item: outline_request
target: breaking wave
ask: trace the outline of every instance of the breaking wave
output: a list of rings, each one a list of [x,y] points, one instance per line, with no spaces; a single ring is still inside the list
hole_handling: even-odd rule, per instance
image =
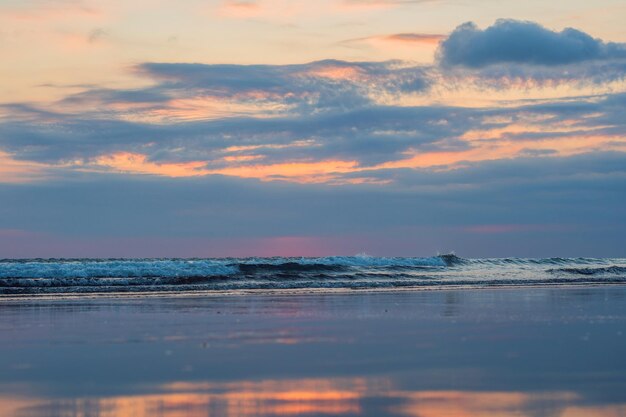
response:
[[[362,254],[354,256],[338,256],[311,258],[226,258],[204,259],[52,259],[0,260],[0,295],[76,293],[132,293],[255,290],[325,289],[412,288],[459,286],[487,287],[506,286],[592,284],[596,285],[626,283],[626,259],[564,258],[527,259],[517,258],[469,259],[450,254],[422,258],[400,257],[375,257]]]
[[[613,265],[606,267],[599,267],[565,268],[551,269],[547,271],[554,273],[561,272],[570,274],[583,275],[593,275],[616,274],[626,274],[626,267]]]

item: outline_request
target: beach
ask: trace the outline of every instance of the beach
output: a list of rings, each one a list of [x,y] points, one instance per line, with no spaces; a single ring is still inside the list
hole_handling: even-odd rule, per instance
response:
[[[475,0],[194,0],[188,1],[0,0],[0,347],[0,417],[626,417],[626,0],[563,1]]]
[[[134,417],[153,416],[409,416],[432,417],[456,416],[485,417],[505,416],[618,417],[626,413],[626,285],[610,285],[411,291],[347,291],[318,293],[105,297],[0,299],[0,415],[5,417],[106,416]]]

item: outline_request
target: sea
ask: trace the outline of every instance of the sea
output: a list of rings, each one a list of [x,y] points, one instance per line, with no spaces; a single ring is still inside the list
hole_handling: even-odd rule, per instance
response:
[[[169,259],[165,258],[121,259],[0,259],[0,297],[106,294],[212,293],[263,292],[320,292],[331,291],[515,287],[577,285],[606,285],[626,283],[626,258],[497,258],[473,259],[447,254],[430,257],[378,257],[361,254],[354,256],[304,257]]]

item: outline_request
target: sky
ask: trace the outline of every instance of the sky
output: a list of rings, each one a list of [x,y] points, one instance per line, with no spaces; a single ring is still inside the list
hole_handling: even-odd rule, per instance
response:
[[[491,0],[188,0],[180,3],[155,0],[0,0],[0,257],[148,257],[312,256],[368,254],[380,256],[426,256],[451,252],[468,257],[626,256],[626,3],[622,0],[495,1]]]

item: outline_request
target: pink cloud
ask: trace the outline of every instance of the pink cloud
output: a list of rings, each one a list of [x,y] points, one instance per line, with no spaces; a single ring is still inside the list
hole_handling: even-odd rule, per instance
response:
[[[44,164],[33,162],[16,160],[9,154],[0,150],[0,183],[24,183],[39,180],[45,177],[45,170],[52,167]]]
[[[226,1],[219,7],[219,13],[225,16],[235,18],[248,18],[257,16],[262,12],[261,8],[259,4],[253,1]]]

